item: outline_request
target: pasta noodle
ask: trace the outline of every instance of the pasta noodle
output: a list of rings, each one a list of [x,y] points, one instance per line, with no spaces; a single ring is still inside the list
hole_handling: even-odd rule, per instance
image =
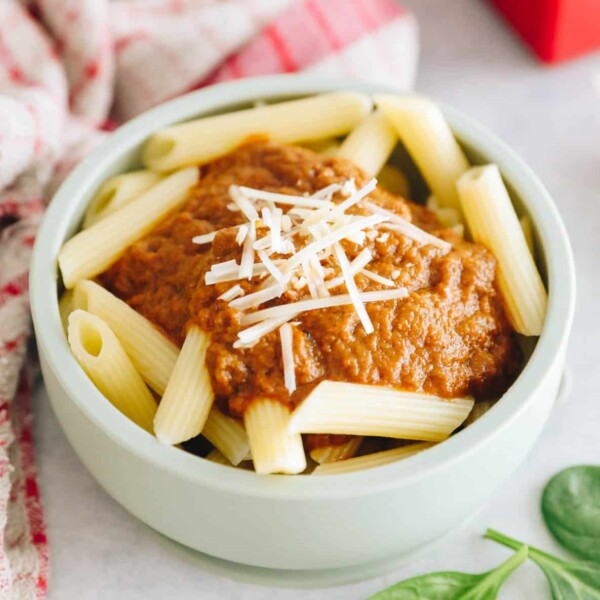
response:
[[[280,473],[291,474],[297,474],[305,470],[307,465],[301,436],[296,433],[290,433],[288,429],[290,414],[288,408],[277,400],[257,399],[245,410],[244,421],[250,443],[255,471],[260,474]]]
[[[351,439],[341,444],[321,447],[313,449],[310,453],[311,458],[316,462],[320,464],[335,462],[342,460],[348,459],[355,456],[363,441],[363,437],[359,436],[353,436]]]
[[[481,400],[476,402],[471,412],[468,417],[463,424],[463,426],[467,426],[473,423],[480,418],[494,406],[495,402],[494,400]]]
[[[240,422],[223,414],[217,407],[213,407],[202,430],[202,435],[218,449],[227,459],[232,465],[237,466],[241,462],[247,459],[250,451],[250,447],[248,437],[244,428]]]
[[[464,214],[474,240],[488,247],[494,255],[498,263],[498,284],[504,298],[508,315],[515,330],[519,333],[530,336],[539,336],[542,330],[547,306],[547,294],[508,194],[496,164],[472,168],[459,179],[458,188]]]
[[[453,135],[440,110],[435,104],[424,98],[407,96],[375,95],[374,98],[377,106],[395,127],[399,136],[416,164],[431,190],[440,202],[441,206],[460,209],[456,188],[456,181],[469,167],[468,161]]]
[[[206,457],[206,460],[210,461],[214,463],[223,465],[227,466],[231,466],[231,464],[223,454],[217,449],[213,449]]]
[[[460,211],[458,209],[449,207],[440,207],[439,203],[435,197],[436,196],[430,196],[426,204],[427,208],[435,214],[442,225],[447,228],[452,228],[458,225],[462,225],[462,220]]]
[[[497,260],[497,281],[512,328],[487,306],[498,297],[496,282],[481,283],[481,314],[497,327],[483,336],[474,322],[459,332],[466,348],[494,348],[508,339],[506,353],[491,353],[490,364],[519,359],[519,351],[511,345],[515,330],[527,356],[541,331],[547,306],[547,294],[533,257],[533,225],[528,216],[518,218],[496,165],[472,168],[438,107],[424,98],[381,94],[374,97],[354,92],[336,92],[198,119],[162,129],[150,137],[143,150],[144,169],[111,177],[98,189],[86,211],[82,230],[64,244],[57,259],[66,290],[59,300],[60,317],[74,356],[98,389],[117,409],[164,444],[175,446],[197,437],[181,448],[203,454],[212,445],[204,460],[265,474],[344,474],[388,464],[421,453],[477,420],[494,405],[495,400],[451,399],[389,387],[327,380],[338,373],[327,360],[312,353],[311,344],[329,344],[338,363],[356,360],[352,348],[336,340],[341,327],[325,314],[305,321],[304,313],[348,305],[368,352],[379,352],[395,331],[381,326],[394,318],[409,318],[424,306],[401,284],[407,276],[430,281],[431,268],[411,261],[412,246],[397,243],[395,231],[421,244],[431,244],[455,255],[438,260],[462,266],[465,244],[436,237],[436,229],[451,229],[488,247]],[[208,317],[215,325],[210,334],[193,325],[185,332],[178,317],[159,327],[93,280],[187,201],[206,163],[230,152],[250,136],[303,145],[317,153],[353,161],[370,179],[359,188],[344,162],[313,156],[314,168],[308,168],[295,151],[273,144],[247,144],[210,168],[206,186],[215,199],[197,211],[188,203],[183,219],[207,219],[211,232],[193,226],[171,233],[164,227],[155,233],[158,244],[138,244],[101,280],[125,298],[132,290],[141,311],[164,301],[163,311],[198,310],[198,299],[218,298]],[[429,234],[397,214],[393,198],[377,189],[377,184],[408,199],[411,187],[403,172],[387,162],[400,140],[429,186],[428,212],[407,203],[418,221],[431,224]],[[274,353],[254,345],[267,334],[280,336],[275,356],[281,356],[283,382],[274,380],[272,389],[290,399],[306,382],[304,367],[323,378],[293,410],[247,373],[261,374]],[[404,381],[446,359],[449,352],[414,329],[406,338],[431,350],[430,356],[402,371]],[[471,374],[459,370],[430,378],[431,390],[461,389]],[[348,435],[343,443],[313,448],[306,456],[302,434]],[[394,356],[381,355],[381,383],[396,384]],[[138,257],[150,252],[156,270],[138,274]],[[214,364],[206,359],[211,340],[225,348]],[[181,295],[164,300],[162,274],[176,263],[164,284]],[[468,268],[476,272],[481,254],[467,254]],[[441,327],[457,325],[456,315],[440,315]],[[228,416],[227,407],[235,414],[247,400],[242,420]],[[162,330],[175,339],[186,333],[181,351]],[[488,397],[490,389],[487,380],[481,382],[481,397]],[[229,345],[243,349],[232,359],[227,356]],[[293,331],[307,327],[308,342]],[[210,285],[234,282],[207,294]],[[362,248],[347,255],[349,243]],[[230,230],[222,239],[218,231],[226,225]],[[512,370],[507,368],[506,383],[510,385]],[[353,281],[361,273],[360,290]],[[403,272],[408,257],[410,272]]]
[[[209,373],[205,363],[207,349],[210,342],[210,336],[193,325],[187,333],[185,340],[174,367],[154,420],[154,429],[157,437],[162,443],[173,445],[186,441],[200,434],[205,424],[214,399]]]
[[[100,188],[91,201],[86,211],[82,228],[86,228],[128,203],[161,181],[162,177],[160,174],[146,170],[140,170],[115,176],[108,179]]]
[[[340,148],[337,155],[341,157],[352,161],[359,166],[370,176],[376,176],[387,161],[397,142],[397,134],[384,115],[378,110],[366,117],[355,127],[345,139]]]
[[[426,443],[417,443],[403,446],[389,450],[374,453],[333,463],[322,464],[315,468],[313,475],[333,475],[354,472],[385,465],[417,454],[434,446],[436,444]]]
[[[190,167],[179,171],[169,176],[134,200],[90,227],[82,231],[66,242],[59,254],[58,259],[65,287],[71,288],[80,280],[94,277],[107,268],[126,248],[149,232],[171,211],[177,208],[186,200],[189,190],[198,180],[199,172],[197,168]]]
[[[523,215],[519,220],[527,245],[533,256],[534,251],[534,247],[533,228],[531,221],[527,215]]]
[[[382,386],[375,386],[325,380],[320,383],[295,410],[290,419],[289,433],[320,433],[376,436],[437,442],[446,439],[467,417],[474,404],[473,399],[457,399],[447,400],[431,395],[402,391]]]
[[[406,177],[400,169],[392,165],[386,164],[380,169],[378,176],[378,184],[389,191],[404,198],[411,198],[410,185]]]
[[[157,408],[155,400],[109,326],[100,318],[78,308],[70,314],[68,321],[68,340],[74,355],[84,370],[103,395],[119,410],[138,425],[151,433],[153,420]]]
[[[367,95],[351,92],[342,92],[315,96],[298,100],[256,107],[249,109],[200,119],[166,128],[153,135],[144,149],[143,161],[150,168],[161,172],[185,166],[205,163],[230,151],[250,135],[265,135],[276,141],[287,143],[307,142],[347,134],[371,109],[373,103]]]
[[[126,352],[142,377],[151,388],[161,395],[163,394],[176,363],[179,352],[178,348],[148,320],[125,303],[99,285],[91,281],[80,281],[74,289],[74,301],[76,306],[98,316],[107,322],[123,346]]]
[[[329,156],[333,156],[337,154],[341,145],[336,139],[323,139],[325,140],[320,140],[303,144],[303,146],[319,154]]]
[[[74,310],[75,306],[74,307],[73,290],[65,290],[62,295],[59,302],[59,311],[62,325],[65,332],[67,331],[68,325],[68,318],[70,313]]]

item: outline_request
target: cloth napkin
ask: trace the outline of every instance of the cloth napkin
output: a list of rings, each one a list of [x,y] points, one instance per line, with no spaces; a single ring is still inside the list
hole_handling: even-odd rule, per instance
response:
[[[406,89],[412,87],[417,61],[417,28],[414,18],[393,0],[37,0],[0,0],[0,598],[44,598],[48,583],[48,541],[36,476],[30,406],[31,378],[25,366],[31,328],[28,301],[28,266],[37,228],[53,191],[74,165],[116,125],[174,96],[221,81],[265,74],[299,71],[331,77],[352,76]]]

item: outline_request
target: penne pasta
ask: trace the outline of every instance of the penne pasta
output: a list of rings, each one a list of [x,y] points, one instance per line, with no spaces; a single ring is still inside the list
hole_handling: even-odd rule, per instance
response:
[[[463,424],[463,426],[467,426],[473,423],[480,418],[493,407],[496,402],[495,400],[482,400],[475,402],[474,406],[468,417]]]
[[[213,449],[205,458],[209,461],[226,466],[232,466],[225,456],[217,449]]]
[[[313,449],[310,453],[311,458],[316,462],[320,464],[335,462],[348,459],[354,457],[359,449],[363,441],[363,437],[359,436],[353,436],[351,439],[341,444],[321,447]]]
[[[162,176],[155,172],[147,170],[140,170],[111,177],[102,185],[92,199],[86,211],[82,228],[86,228],[110,214],[134,199],[161,181]]]
[[[401,170],[392,165],[386,164],[381,169],[378,174],[378,184],[387,190],[406,199],[410,198],[410,185],[407,178]]]
[[[395,128],[401,140],[421,172],[431,191],[438,199],[442,207],[460,208],[456,187],[456,181],[469,167],[468,161],[438,107],[428,99],[412,96],[375,95],[374,98],[377,106]]]
[[[533,256],[534,253],[534,246],[533,227],[531,221],[527,215],[523,215],[519,220],[527,245]]]
[[[244,428],[241,422],[224,414],[214,405],[209,414],[206,422],[202,430],[202,435],[218,449],[227,459],[232,465],[237,466],[243,461],[249,458],[250,447],[248,437]]]
[[[67,331],[68,325],[68,318],[70,314],[76,307],[74,306],[73,291],[71,290],[65,290],[62,295],[59,301],[59,312],[61,320],[62,325],[65,332]]]
[[[71,288],[80,280],[94,277],[110,266],[128,246],[142,237],[154,228],[168,213],[181,205],[186,199],[190,190],[198,180],[199,172],[197,168],[190,167],[176,172],[148,190],[139,197],[67,241],[59,253],[58,260],[66,288]]]
[[[413,456],[436,445],[429,443],[418,443],[403,446],[389,450],[374,453],[337,462],[322,464],[315,468],[312,475],[333,475],[354,472],[385,465]]]
[[[86,373],[104,396],[119,410],[126,416],[151,434],[153,430],[152,424],[157,407],[154,399],[117,338],[108,325],[96,315],[78,309],[70,314],[68,321],[68,340],[74,355]]]
[[[469,388],[477,378],[478,398],[491,398],[509,386],[521,356],[515,337],[528,358],[544,323],[548,295],[533,259],[533,224],[527,215],[519,219],[496,165],[472,168],[439,108],[427,99],[411,96],[375,95],[375,112],[370,95],[361,93],[337,92],[196,119],[155,132],[143,147],[143,169],[110,177],[98,190],[87,209],[82,230],[64,244],[57,259],[65,289],[58,308],[73,354],[97,387],[116,408],[165,444],[179,447],[213,463],[265,474],[342,474],[384,465],[422,452],[479,419],[496,401],[442,397]],[[396,322],[401,329],[424,310],[427,332],[417,325],[406,332],[407,343],[424,347],[424,355],[403,363],[401,375],[385,362],[372,386],[339,380],[339,364],[356,364],[356,348],[340,342],[352,318],[365,360],[379,365],[397,330],[381,324]],[[497,277],[478,280],[478,296],[487,325],[462,319],[470,301],[465,291],[492,260],[490,254],[474,248],[472,240],[487,246],[497,262]],[[403,171],[387,163],[392,155],[406,166],[417,198],[426,191],[417,167],[429,189],[426,209],[408,201],[401,203],[428,232],[396,214],[389,191],[408,199],[412,190]],[[437,343],[451,329],[470,354],[486,353],[486,369],[478,375],[456,362],[454,349]],[[445,281],[458,309],[449,312],[437,305],[423,306],[421,294],[436,290],[439,277],[431,277],[431,270],[463,274]],[[274,358],[266,334],[280,336],[275,355],[282,357],[281,368],[270,374],[279,396],[265,396],[261,379],[243,373],[261,374]],[[214,324],[209,333],[176,317],[167,322],[145,307],[160,306],[162,314],[194,314],[201,306],[203,319]],[[319,377],[302,403],[293,401],[306,382],[303,367]],[[429,257],[428,243],[442,249],[434,266],[413,257]],[[421,379],[428,394],[394,388]],[[349,160],[369,177],[358,186],[356,172]],[[206,356],[212,342],[221,349],[218,357]],[[503,296],[507,317],[493,309]],[[335,319],[322,311],[346,306]],[[186,200],[210,195],[210,205]],[[412,280],[423,282],[412,292],[403,285]],[[396,231],[418,244],[398,243]],[[290,143],[310,148],[315,154],[284,146]],[[302,440],[304,434],[326,434],[327,438]],[[161,325],[156,325],[131,307],[138,307]],[[312,353],[313,345],[335,355]],[[154,268],[139,271],[148,258]],[[442,373],[435,369],[441,363],[449,367]],[[181,349],[170,340],[184,340]],[[169,227],[174,214],[178,228]],[[193,226],[201,219],[208,227]],[[360,290],[353,281],[360,274]]]
[[[185,340],[174,367],[154,420],[154,429],[156,437],[164,444],[175,445],[199,435],[205,424],[214,399],[209,373],[205,363],[207,349],[210,343],[210,336],[193,325],[187,333]]]
[[[397,134],[381,111],[377,110],[364,118],[349,134],[343,142],[336,156],[350,160],[360,167],[370,176],[376,176],[388,160],[397,142]]]
[[[255,471],[259,474],[269,474],[274,473],[297,474],[305,470],[307,465],[301,436],[296,433],[289,433],[289,427],[290,415],[289,410],[285,405],[275,400],[265,399],[257,399],[245,410],[244,421],[250,444]]]
[[[530,336],[539,336],[542,330],[547,306],[547,293],[528,246],[522,229],[496,164],[473,168],[463,175],[458,182],[458,189],[464,214],[474,240],[488,247],[498,261],[498,285],[504,297],[507,312],[514,329],[519,333]]]
[[[232,150],[249,136],[264,135],[276,141],[287,143],[296,143],[313,141],[345,134],[353,128],[372,109],[372,101],[368,95],[352,92],[339,92],[269,105],[203,118],[166,128],[153,135],[145,146],[142,160],[149,168],[160,171],[166,171],[185,166],[205,163]]]
[[[164,393],[179,355],[179,349],[148,320],[121,300],[93,281],[80,281],[74,289],[74,302],[76,306],[96,315],[106,321],[121,343],[139,373],[149,386],[160,395]]]
[[[327,156],[333,156],[337,154],[341,145],[334,137],[330,139],[319,140],[302,144],[305,147],[319,154]]]
[[[435,197],[432,194],[428,199],[426,205],[427,208],[436,215],[441,224],[446,228],[453,228],[458,225],[462,225],[462,219],[460,211],[458,209],[449,207],[440,207],[439,203]]]
[[[402,391],[386,387],[325,380],[321,382],[293,412],[289,424],[289,433],[321,433],[376,436],[436,442],[444,440],[466,419],[474,404],[473,399],[443,399],[432,395]]]

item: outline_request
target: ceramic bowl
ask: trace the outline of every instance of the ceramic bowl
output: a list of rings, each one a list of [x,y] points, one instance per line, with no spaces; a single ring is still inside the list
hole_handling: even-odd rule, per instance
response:
[[[97,390],[71,355],[60,322],[57,299],[57,255],[64,242],[77,231],[90,198],[104,179],[138,165],[141,144],[156,130],[171,124],[207,114],[246,107],[258,100],[274,101],[342,89],[378,93],[392,90],[351,81],[327,81],[305,76],[272,76],[219,85],[184,96],[150,111],[121,127],[74,170],[53,199],[37,238],[31,273],[31,305],[43,374],[52,406],[67,438],[86,467],[108,493],[134,515],[168,537],[211,556],[257,567],[292,570],[332,569],[384,562],[395,556],[409,554],[453,528],[485,502],[523,460],[541,432],[557,396],[574,309],[575,283],[572,255],[567,235],[554,203],[536,176],[512,150],[479,124],[455,110],[443,107],[447,120],[473,162],[497,162],[511,190],[518,209],[528,213],[534,223],[538,261],[549,288],[548,311],[543,333],[518,379],[493,409],[472,425],[435,448],[400,462],[357,473],[329,476],[264,476],[218,465],[178,449],[165,446],[121,415]]]

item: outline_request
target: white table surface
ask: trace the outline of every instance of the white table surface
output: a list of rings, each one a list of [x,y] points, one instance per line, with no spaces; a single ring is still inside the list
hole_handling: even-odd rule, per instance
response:
[[[578,305],[568,358],[575,385],[569,403],[557,407],[532,454],[478,516],[436,548],[387,576],[345,587],[316,590],[283,590],[240,583],[205,572],[185,552],[129,515],[100,488],[82,466],[64,438],[42,388],[36,393],[34,408],[39,471],[51,546],[50,599],[122,598],[127,599],[199,598],[252,599],[360,599],[403,578],[436,570],[484,571],[508,557],[505,549],[479,537],[489,525],[534,544],[561,553],[544,528],[538,508],[541,488],[551,475],[567,465],[600,462],[600,395],[598,391],[600,320],[600,260],[600,54],[557,67],[541,67],[482,2],[466,0],[404,0],[420,20],[423,48],[417,88],[471,114],[507,141],[541,177],[556,200],[571,236],[578,270]],[[532,565],[525,565],[514,575],[501,593],[501,598],[549,598],[545,582]]]

